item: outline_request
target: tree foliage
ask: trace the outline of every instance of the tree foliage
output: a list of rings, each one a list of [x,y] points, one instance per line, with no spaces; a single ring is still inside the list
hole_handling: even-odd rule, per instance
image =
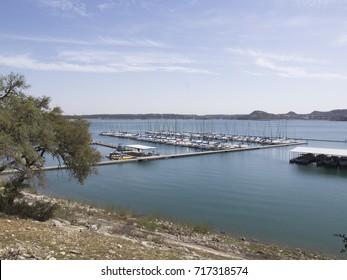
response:
[[[8,169],[17,171],[5,180],[0,181],[0,194],[2,198],[2,204],[12,205],[14,200],[23,188],[30,186],[36,178],[40,184],[45,184],[45,174],[39,169],[45,164],[45,156],[49,154],[58,160],[60,164],[65,164],[70,175],[81,183],[90,175],[95,172],[95,165],[100,159],[100,154],[90,146],[91,138],[88,130],[89,126],[87,122],[81,119],[69,120],[62,115],[62,110],[58,107],[50,108],[50,97],[36,97],[24,94],[23,91],[29,87],[23,75],[12,73],[6,76],[0,76],[0,174]]]

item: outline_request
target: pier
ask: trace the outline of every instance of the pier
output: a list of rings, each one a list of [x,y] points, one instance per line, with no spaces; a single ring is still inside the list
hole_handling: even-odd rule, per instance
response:
[[[236,152],[241,152],[255,150],[274,148],[306,144],[306,142],[297,142],[293,143],[285,143],[269,145],[260,146],[256,146],[242,147],[230,149],[220,150],[201,151],[199,152],[185,153],[165,155],[157,155],[138,157],[132,159],[118,160],[114,160],[102,161],[97,164],[97,166],[101,166],[119,164],[130,163],[143,162],[157,160],[171,159],[188,157],[197,156],[204,156],[216,154]],[[43,167],[36,170],[40,171],[61,170],[66,169],[66,167],[64,164],[59,166],[51,166]],[[116,146],[111,144],[103,143],[98,141],[93,143],[94,145],[98,145],[111,148],[116,148]],[[1,175],[8,175],[17,172],[16,170],[8,170],[2,172]]]
[[[89,144],[93,145],[97,145],[109,148],[116,149],[118,148],[118,145],[116,145],[108,143],[104,143],[100,141],[93,141]]]
[[[310,138],[294,138],[297,140],[308,141],[325,142],[342,143],[347,143],[347,139],[343,140],[326,139],[322,139]],[[287,138],[290,139],[295,139],[293,138]]]
[[[221,150],[201,151],[199,152],[185,153],[165,155],[155,155],[151,156],[137,157],[133,159],[121,160],[117,160],[103,161],[97,164],[101,166],[104,165],[120,164],[123,163],[136,162],[151,161],[156,160],[171,159],[187,157],[198,156],[204,156],[216,154],[236,152],[240,152],[247,151],[264,149],[284,147],[289,146],[306,144],[306,142],[298,142],[294,143],[290,143],[278,144],[262,146],[257,146],[243,147],[231,149]],[[95,145],[99,145],[104,146],[109,145],[104,143],[96,142]]]

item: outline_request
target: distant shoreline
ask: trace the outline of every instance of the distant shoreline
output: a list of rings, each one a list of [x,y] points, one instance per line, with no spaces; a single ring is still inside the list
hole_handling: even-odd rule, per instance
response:
[[[74,118],[79,117],[85,119],[101,119],[110,120],[114,119],[117,120],[124,119],[137,120],[135,119],[148,120],[168,119],[177,120],[216,120],[220,119],[225,120],[318,120],[341,121],[347,121],[347,109],[337,109],[326,112],[314,111],[308,114],[298,114],[292,111],[284,114],[277,114],[269,113],[262,111],[254,111],[249,114],[211,114],[207,115],[185,114],[161,114],[157,113],[139,114],[100,114],[78,115],[65,115],[69,118]]]

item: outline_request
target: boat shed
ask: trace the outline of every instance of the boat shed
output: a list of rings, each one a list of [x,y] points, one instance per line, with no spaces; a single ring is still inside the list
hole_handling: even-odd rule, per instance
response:
[[[126,150],[132,151],[140,153],[143,153],[147,155],[151,154],[152,155],[157,154],[157,147],[153,147],[144,145],[127,145],[125,146]]]
[[[297,147],[289,152],[291,153],[289,162],[298,164],[307,165],[315,162],[317,166],[338,167],[343,168],[347,168],[347,149],[334,149],[326,148],[304,147]]]
[[[326,148],[306,147],[297,147],[291,150],[290,149],[291,157],[292,158],[298,155],[311,154],[316,155],[314,156],[323,155],[330,156],[343,157],[347,157],[347,149],[336,149]]]

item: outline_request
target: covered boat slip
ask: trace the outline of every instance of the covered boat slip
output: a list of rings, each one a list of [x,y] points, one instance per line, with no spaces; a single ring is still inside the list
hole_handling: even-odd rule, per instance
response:
[[[158,155],[157,148],[158,147],[154,147],[143,145],[126,145],[125,148],[125,150],[131,152],[140,153],[146,155]]]
[[[305,164],[309,164],[315,162],[317,166],[324,165],[322,166],[341,167],[347,167],[347,149],[335,149],[327,148],[305,147],[296,147],[290,151],[290,163]]]
[[[156,150],[158,149],[155,147],[148,146],[142,145],[128,145],[124,146],[118,145],[120,146],[115,147],[115,151],[110,153],[107,157],[112,160],[126,160],[133,159],[137,157],[147,157],[155,155],[159,155]]]

